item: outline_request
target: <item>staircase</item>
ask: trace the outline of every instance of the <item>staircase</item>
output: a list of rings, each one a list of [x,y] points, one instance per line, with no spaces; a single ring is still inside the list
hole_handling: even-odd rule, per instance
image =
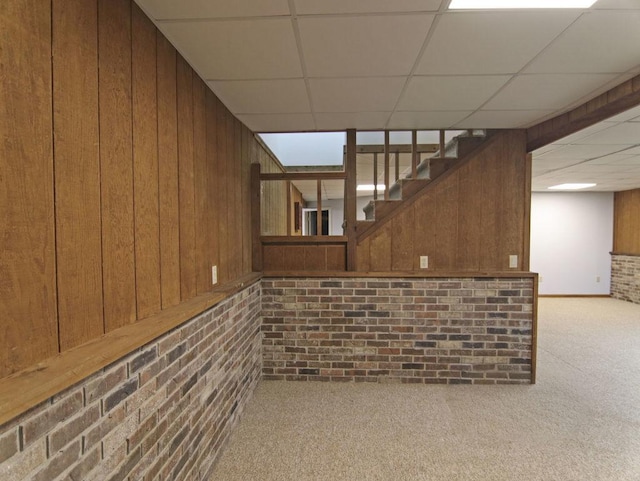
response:
[[[365,220],[357,222],[356,229],[357,238],[359,242],[373,233],[377,224],[391,216],[408,200],[416,196],[446,172],[451,171],[463,163],[467,157],[487,141],[490,135],[487,131],[473,130],[455,137],[444,146],[443,152],[438,151],[431,157],[422,160],[416,170],[416,177],[412,178],[411,171],[393,184],[389,189],[388,200],[373,200],[364,208]]]

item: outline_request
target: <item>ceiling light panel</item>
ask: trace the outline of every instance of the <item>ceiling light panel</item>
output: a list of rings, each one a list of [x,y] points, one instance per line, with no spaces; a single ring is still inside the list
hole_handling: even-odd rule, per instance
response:
[[[414,76],[411,80],[399,105],[397,110],[408,111],[415,111],[430,110],[436,111],[459,110],[474,110],[478,108],[500,89],[511,77],[507,76],[438,76],[420,77]]]
[[[415,62],[433,20],[433,16],[426,14],[406,15],[335,17],[303,17],[298,19],[303,53],[309,77],[403,76],[409,74]]]
[[[580,15],[575,12],[475,12],[443,15],[436,27],[434,34],[428,44],[417,70],[417,74],[482,74],[515,73],[519,71]]]
[[[220,99],[234,114],[249,113],[298,113],[311,112],[304,80],[300,79],[286,79],[284,80],[253,80],[231,81],[211,81],[207,83]]]
[[[244,17],[277,16],[290,14],[288,0],[179,0],[135,0],[139,5],[156,20],[175,19],[227,18],[234,17]]]
[[[302,15],[315,14],[341,14],[364,13],[386,13],[409,12],[438,12],[442,0],[369,0],[365,1],[359,0],[295,0],[295,4],[297,13]]]
[[[208,80],[291,78],[301,77],[302,73],[293,28],[289,19],[269,19],[267,20],[239,20],[219,22],[169,22],[160,24],[160,29],[201,75]]]
[[[526,69],[526,73],[600,73],[610,72],[623,73],[639,65],[638,46],[640,42],[640,11],[595,11],[584,15],[547,49]]]

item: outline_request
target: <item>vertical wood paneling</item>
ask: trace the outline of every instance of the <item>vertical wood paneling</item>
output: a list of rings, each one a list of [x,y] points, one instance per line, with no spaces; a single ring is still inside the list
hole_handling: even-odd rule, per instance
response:
[[[242,170],[241,187],[242,193],[241,197],[242,201],[242,259],[242,274],[251,272],[251,216],[250,201],[251,197],[250,186],[250,151],[251,133],[243,124],[242,129]]]
[[[435,259],[435,232],[437,228],[435,221],[436,210],[434,207],[435,201],[433,191],[426,194],[415,203],[413,207],[415,228],[413,234],[413,242],[415,253],[414,266],[415,270],[419,268],[419,257],[424,255],[429,257],[429,266],[433,270]]]
[[[196,282],[196,253],[194,160],[193,70],[180,55],[177,60],[177,107],[178,129],[179,199],[180,255],[180,271],[181,299],[186,300],[195,296],[197,291]]]
[[[132,4],[132,68],[134,193],[137,319],[143,319],[161,310],[160,247],[159,206],[158,139],[157,93],[156,80],[157,73],[156,52],[156,28],[136,4]]]
[[[392,229],[393,233],[391,247],[392,270],[397,270],[404,271],[413,269],[414,246],[413,244],[414,218],[414,209],[407,209],[401,213],[392,220]]]
[[[480,257],[480,269],[497,269],[501,264],[500,260],[501,254],[499,251],[503,226],[501,222],[502,208],[511,208],[511,205],[507,206],[501,206],[502,192],[502,177],[499,163],[486,158],[482,163],[483,165],[482,188],[482,194],[478,200],[477,207],[481,216],[483,233],[483,247]]]
[[[392,226],[390,222],[379,231],[371,237],[370,246],[370,267],[372,271],[377,271],[388,272],[392,270],[391,261],[391,248]]]
[[[242,273],[243,247],[243,204],[242,199],[243,195],[242,174],[242,125],[239,120],[234,118],[233,122],[234,128],[234,149],[233,166],[234,174],[233,185],[236,187],[233,189],[235,210],[234,231],[233,254],[233,268],[232,272],[233,278],[241,277]]]
[[[219,283],[227,282],[251,270],[252,242],[250,163],[261,160],[277,171],[277,164],[259,146],[248,129],[232,116],[132,0],[54,0],[42,3],[31,0],[7,0],[0,9],[0,137],[0,219],[1,321],[0,346],[0,377],[95,338],[101,334],[149,316],[210,289],[211,265],[219,265]],[[268,192],[269,200],[283,208],[283,185],[276,185]],[[276,231],[284,232],[286,217],[277,212],[269,217]],[[305,262],[302,250],[292,261]]]
[[[218,274],[219,282],[224,282],[228,277],[228,228],[227,211],[229,207],[227,204],[227,186],[229,182],[227,174],[227,145],[228,141],[227,132],[227,116],[225,107],[218,101],[217,116],[217,166],[217,176],[218,186],[217,190],[218,220],[219,256]]]
[[[227,152],[226,161],[227,183],[225,187],[227,209],[225,209],[227,229],[227,248],[225,258],[225,263],[226,267],[224,280],[225,282],[234,278],[234,271],[235,239],[236,223],[235,213],[235,204],[234,200],[235,188],[234,184],[235,176],[234,164],[235,160],[235,138],[234,119],[230,112],[226,109],[226,135],[228,140],[226,146]]]
[[[53,0],[52,6],[53,105],[55,160],[56,252],[57,260],[58,314],[60,349],[63,351],[100,336],[104,330],[103,318],[99,136],[98,111],[98,42],[97,3],[80,0]]]
[[[460,182],[458,203],[461,214],[458,220],[458,239],[456,253],[456,265],[463,270],[467,270],[474,271],[479,269],[480,261],[480,242],[482,235],[482,215],[468,215],[464,213],[473,212],[476,208],[477,197],[482,188],[482,166],[480,162],[474,162],[463,167],[460,172]]]
[[[435,224],[436,228],[433,261],[433,267],[445,270],[451,270],[455,268],[457,239],[458,231],[458,202],[459,177],[457,173],[449,177],[450,182],[438,185],[439,190],[435,205]]]
[[[210,256],[211,241],[209,233],[209,221],[210,217],[209,210],[209,180],[207,156],[206,94],[207,85],[198,77],[194,76],[193,91],[194,125],[194,167],[195,183],[196,257],[197,291],[198,295],[210,291],[212,287]]]
[[[2,224],[0,235],[0,300],[2,349],[0,349],[0,376],[5,376],[55,353],[58,345],[56,310],[54,215],[53,184],[51,66],[51,6],[49,2],[32,1],[4,2],[0,10],[0,148],[0,217]]]
[[[615,253],[626,254],[640,255],[640,189],[618,192],[614,193],[614,244],[613,249]]]
[[[429,255],[429,271],[489,271],[508,270],[509,254],[517,254],[520,260],[519,270],[527,269],[528,241],[526,226],[529,204],[530,165],[527,160],[524,131],[513,130],[494,134],[475,156],[455,171],[450,172],[433,184],[408,206],[396,212],[393,218],[370,236],[360,241],[358,248],[358,269],[369,267],[371,271],[387,271],[385,255],[392,257],[392,270],[419,270],[419,256]]]
[[[218,107],[217,100],[211,90],[207,89],[206,94],[206,118],[207,140],[206,152],[207,172],[207,191],[208,189],[207,201],[209,241],[209,261],[211,266],[218,266],[219,262],[219,238],[218,229],[219,216],[218,193],[219,189],[217,175],[218,177],[217,119],[217,113]]]
[[[133,184],[131,82],[131,6],[129,0],[99,0],[99,100],[102,224],[104,311],[105,328],[107,332],[136,320],[136,310]]]
[[[525,263],[522,258],[524,251],[524,227],[526,196],[531,194],[524,191],[527,180],[526,175],[526,152],[524,148],[526,141],[525,133],[520,131],[521,139],[518,132],[512,132],[506,138],[502,147],[504,153],[499,160],[502,179],[502,186],[500,203],[503,207],[501,223],[503,227],[503,231],[500,237],[501,242],[499,250],[501,254],[498,261],[504,270],[509,270],[509,255],[518,255],[518,268],[521,269]],[[523,146],[522,150],[518,149],[519,144]]]
[[[158,156],[159,202],[160,252],[160,268],[162,309],[176,305],[180,302],[180,252],[178,162],[177,106],[176,51],[166,38],[157,31],[157,86],[158,108]]]
[[[367,272],[371,270],[370,263],[370,238],[365,238],[361,243],[357,245],[357,258],[356,271]]]

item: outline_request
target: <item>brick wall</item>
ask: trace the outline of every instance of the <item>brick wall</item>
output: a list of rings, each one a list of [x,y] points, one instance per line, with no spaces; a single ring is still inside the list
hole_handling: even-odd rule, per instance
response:
[[[0,480],[59,481],[176,480],[200,481],[209,479],[211,467],[260,377],[261,365],[260,324],[260,283],[256,283],[174,330],[0,428]]]
[[[611,289],[611,294],[614,298],[640,304],[640,256],[620,255],[612,254]]]
[[[362,381],[395,381],[421,383],[464,383],[471,384],[530,383],[532,374],[533,278],[491,279],[482,278],[414,279],[348,279],[336,278],[308,279],[263,279],[263,379],[276,380]]]

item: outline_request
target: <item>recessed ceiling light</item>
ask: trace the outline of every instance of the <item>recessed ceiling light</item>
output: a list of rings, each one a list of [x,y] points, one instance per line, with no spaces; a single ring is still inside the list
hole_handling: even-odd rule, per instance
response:
[[[357,191],[374,191],[376,187],[372,184],[366,185],[368,184],[357,185]],[[381,184],[378,184],[377,187],[378,191],[383,190],[385,189],[385,185]]]
[[[448,9],[549,9],[570,8],[581,9],[591,7],[597,0],[452,0]]]
[[[550,190],[577,190],[584,189],[596,186],[596,183],[564,183],[566,184],[561,184],[549,187],[547,188]]]

